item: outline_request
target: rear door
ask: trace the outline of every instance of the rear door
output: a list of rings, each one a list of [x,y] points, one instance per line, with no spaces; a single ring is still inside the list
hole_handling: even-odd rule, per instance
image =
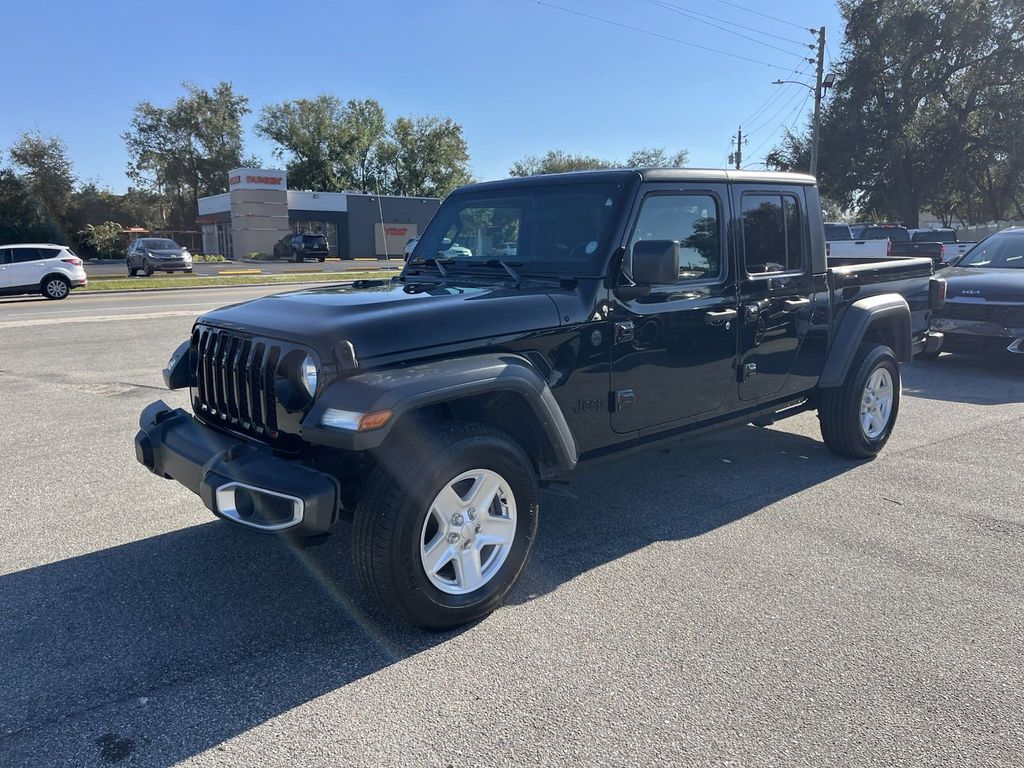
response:
[[[16,247],[12,249],[13,255],[12,263],[7,270],[12,286],[19,287],[29,287],[39,285],[47,271],[46,259],[49,258],[53,249],[30,247]]]
[[[729,201],[726,185],[648,184],[641,188],[641,200],[632,224],[624,271],[629,275],[629,256],[635,243],[641,240],[669,240],[679,242],[681,252],[679,278],[670,284],[653,286],[649,295],[631,299],[615,299],[611,372],[611,424],[618,434],[669,426],[674,422],[716,411],[734,390],[737,335],[737,297],[734,273],[728,258]]]
[[[739,394],[742,401],[767,398],[780,392],[785,385],[807,330],[812,306],[813,282],[810,260],[810,236],[802,189],[798,187],[767,189],[739,185],[734,190],[735,204],[740,216],[740,292],[742,327],[740,343]]]

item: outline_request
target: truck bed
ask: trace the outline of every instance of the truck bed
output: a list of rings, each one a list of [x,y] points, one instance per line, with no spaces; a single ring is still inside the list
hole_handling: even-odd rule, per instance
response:
[[[929,280],[934,271],[934,262],[928,257],[894,256],[881,261],[875,259],[855,257],[830,257],[827,261],[830,287],[836,314],[836,326],[845,311],[854,301],[883,293],[900,293],[907,301],[911,311],[912,334],[917,341],[928,332],[930,318],[929,299]]]

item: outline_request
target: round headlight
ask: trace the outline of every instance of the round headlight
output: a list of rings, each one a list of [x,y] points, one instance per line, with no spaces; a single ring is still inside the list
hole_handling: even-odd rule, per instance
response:
[[[302,383],[310,397],[314,396],[317,386],[317,381],[318,373],[316,364],[311,356],[306,355],[300,366],[299,373],[299,377]]]

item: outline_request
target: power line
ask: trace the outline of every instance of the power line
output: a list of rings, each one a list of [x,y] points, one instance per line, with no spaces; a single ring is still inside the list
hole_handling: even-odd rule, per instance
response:
[[[728,0],[717,0],[717,2],[743,10],[775,21],[784,24],[803,30],[808,30],[811,28],[758,11]]]
[[[776,69],[786,70],[786,67],[724,51],[683,40],[649,30],[644,29],[558,5],[540,0],[526,0],[536,4],[607,24],[665,40],[700,49],[737,59]]]
[[[805,96],[804,100],[786,117],[787,121],[791,115],[796,114],[796,117],[790,125],[788,130],[792,130],[792,128],[800,118],[802,111],[810,98],[811,94],[809,91]],[[768,133],[765,138],[754,150],[749,153],[754,157],[772,138],[776,136],[778,129]],[[786,124],[782,123],[778,128],[784,128]]]
[[[678,7],[658,0],[647,0],[657,7],[674,12],[692,20],[723,31],[744,39],[789,55],[801,58],[807,58],[801,53],[797,53],[739,32],[730,29],[715,23],[701,19],[687,10]]]
[[[791,104],[796,100],[800,93],[799,91],[793,91],[789,99],[784,102],[781,107],[777,110],[769,117],[762,122],[759,126],[748,131],[748,134],[753,134],[758,132],[770,124]]]
[[[812,48],[814,47],[803,42],[740,24],[736,22],[709,14],[689,9],[685,9],[677,5],[659,0],[659,3],[664,6],[679,10],[695,16],[699,16],[731,25],[736,27],[742,29],[799,46]]]
[[[766,112],[767,109],[785,94],[786,88],[775,88],[765,101],[746,118],[739,123],[742,124],[749,124]],[[798,77],[806,73],[809,61],[800,67],[791,71],[792,76]]]

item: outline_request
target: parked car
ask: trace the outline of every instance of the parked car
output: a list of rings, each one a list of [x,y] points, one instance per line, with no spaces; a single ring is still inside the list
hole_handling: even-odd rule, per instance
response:
[[[866,240],[883,240],[888,241],[887,252],[888,256],[901,256],[924,257],[930,258],[936,266],[942,267],[942,255],[943,249],[941,243],[935,242],[914,242],[908,229],[902,226],[893,224],[875,224],[864,227],[860,237]]]
[[[855,239],[851,227],[842,223],[825,223],[826,249],[827,255],[841,257],[854,257],[877,260],[886,258],[888,252],[887,240],[875,240]]]
[[[143,410],[135,443],[136,459],[161,478],[171,478],[196,493],[213,513],[235,525],[299,537],[322,536],[349,514],[355,571],[367,591],[410,623],[433,628],[455,627],[491,612],[517,582],[537,534],[538,484],[603,459],[684,439],[699,431],[739,423],[766,425],[794,414],[817,409],[825,445],[840,456],[866,460],[880,452],[893,430],[900,404],[900,366],[927,334],[929,309],[940,297],[929,259],[908,258],[862,264],[827,262],[818,192],[813,176],[677,169],[642,169],[527,177],[466,186],[446,197],[399,278],[280,294],[204,314],[163,371],[169,389],[191,388],[191,412],[156,401]],[[515,262],[482,257],[436,259],[456,241],[480,242],[496,212],[516,211],[521,236]]]
[[[947,300],[943,308],[935,312],[932,318],[932,329],[942,336],[940,346],[919,356],[923,359],[933,359],[943,352],[978,354],[1007,354],[1024,356],[1024,228],[1013,228],[991,235],[979,243],[951,267],[937,273],[947,282]]]
[[[497,255],[507,258],[517,256],[518,247],[516,242],[507,242],[500,245],[496,250]]]
[[[912,232],[912,242],[937,242],[942,244],[941,258],[942,264],[951,264],[975,245],[976,241],[959,242],[957,230],[947,228],[937,229],[919,229]]]
[[[274,245],[273,254],[275,258],[286,258],[296,262],[301,262],[308,258],[314,258],[320,262],[324,262],[329,253],[329,242],[324,234],[294,233],[284,237]]]
[[[404,258],[407,262],[414,251],[415,247],[419,240],[418,235],[407,240],[404,247]]]
[[[188,250],[169,238],[138,238],[129,245],[126,256],[127,276],[136,276],[140,270],[148,277],[158,271],[169,273],[177,271],[189,273],[193,272],[193,259]]]
[[[40,294],[51,300],[65,299],[74,287],[83,287],[88,283],[82,260],[66,246],[46,243],[0,245],[0,295]]]

